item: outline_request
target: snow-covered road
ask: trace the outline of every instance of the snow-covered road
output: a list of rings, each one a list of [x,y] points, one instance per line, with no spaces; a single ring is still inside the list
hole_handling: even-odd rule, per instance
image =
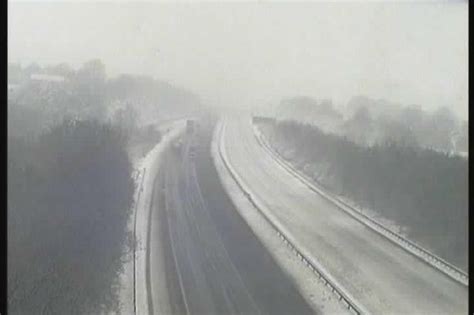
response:
[[[355,299],[372,314],[466,314],[468,307],[468,289],[431,267],[345,213],[332,203],[309,189],[280,165],[259,145],[254,136],[250,117],[227,118],[223,142],[230,162],[242,181],[250,188],[253,196],[270,211],[274,217],[309,254]]]
[[[185,131],[185,120],[179,120],[171,123],[165,127],[170,130],[163,137],[160,142],[141,159],[133,162],[135,170],[134,177],[137,186],[133,208],[133,213],[130,219],[129,226],[129,230],[133,234],[136,241],[136,247],[131,251],[129,259],[124,265],[124,270],[120,277],[120,290],[119,294],[120,314],[149,314],[150,277],[147,273],[147,262],[149,223],[150,211],[154,182],[157,172],[161,162],[161,156],[164,150],[166,150],[175,139]],[[157,305],[153,311],[164,314],[168,313],[169,305],[165,282],[154,282],[153,290],[157,292],[154,296],[159,298]],[[156,254],[155,252],[160,249],[159,240],[153,238],[149,240],[154,251],[150,256],[154,267],[150,273],[155,277],[163,277],[164,268],[161,260],[155,258],[161,256],[160,253]]]

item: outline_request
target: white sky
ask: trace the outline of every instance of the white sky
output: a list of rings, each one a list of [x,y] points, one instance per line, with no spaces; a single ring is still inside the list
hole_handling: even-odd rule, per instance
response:
[[[210,102],[230,106],[248,106],[277,101],[283,96],[306,95],[318,98],[329,98],[342,105],[353,95],[362,94],[377,98],[382,97],[404,104],[419,104],[430,110],[442,105],[450,106],[455,112],[467,118],[468,104],[468,1],[411,3],[342,2],[332,3],[289,2],[271,3],[267,1],[240,3],[209,2],[203,3],[173,3],[87,2],[77,3],[9,1],[8,57],[10,62],[49,64],[66,61],[76,67],[88,59],[101,58],[112,76],[123,72],[147,74],[191,89]]]

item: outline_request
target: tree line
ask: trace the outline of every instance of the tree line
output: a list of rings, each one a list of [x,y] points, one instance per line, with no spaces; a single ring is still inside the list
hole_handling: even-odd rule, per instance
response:
[[[67,120],[34,140],[18,139],[8,141],[8,307],[11,314],[55,313],[62,314],[88,314],[117,308],[115,285],[124,259],[124,243],[130,240],[125,228],[131,209],[134,186],[131,176],[131,167],[125,147],[124,139],[118,131],[111,126],[92,121],[79,121]]]
[[[344,136],[360,145],[369,146],[390,141],[405,146],[416,146],[444,152],[454,152],[465,155],[468,151],[468,121],[458,118],[449,107],[441,107],[431,112],[423,110],[421,106],[413,104],[407,106],[382,99],[375,99],[364,96],[356,96],[351,98],[345,106],[340,106],[341,113],[330,100],[318,100],[308,97],[295,97],[284,99],[277,105],[267,109],[267,116],[270,111],[274,118],[295,121],[315,125],[324,132]]]
[[[8,96],[8,194],[8,232],[8,269],[7,298],[9,314],[53,313],[58,314],[98,314],[118,311],[118,276],[127,257],[127,249],[132,248],[132,237],[128,234],[127,223],[130,217],[134,188],[130,151],[137,146],[143,151],[160,141],[161,135],[154,125],[144,125],[141,116],[165,117],[172,109],[184,111],[197,102],[193,94],[152,78],[126,75],[108,79],[101,60],[91,60],[76,70],[65,64],[41,67],[35,64],[25,67],[9,64],[8,81],[18,87]],[[32,74],[52,75],[65,80],[37,80]]]
[[[105,65],[98,59],[85,62],[79,69],[74,69],[66,63],[41,67],[35,64],[24,66],[13,64],[8,64],[8,83],[16,84],[17,88],[9,94],[9,103],[16,104],[43,111],[48,117],[48,124],[59,124],[63,117],[95,119],[103,121],[112,119],[116,110],[129,106],[135,113],[135,118],[140,122],[150,117],[161,117],[178,116],[184,113],[199,111],[200,99],[192,92],[172,85],[167,82],[143,75],[122,74],[111,78],[107,77]],[[41,80],[32,78],[37,74],[61,77],[62,81]]]
[[[468,252],[468,161],[460,157],[420,147],[402,145],[393,140],[371,146],[362,146],[355,143],[348,138],[323,132],[315,126],[291,121],[258,118],[253,121],[258,124],[274,148],[308,175],[336,193],[347,197],[364,207],[372,209],[382,216],[395,222],[399,225],[408,228],[409,237],[456,265],[467,271]]]

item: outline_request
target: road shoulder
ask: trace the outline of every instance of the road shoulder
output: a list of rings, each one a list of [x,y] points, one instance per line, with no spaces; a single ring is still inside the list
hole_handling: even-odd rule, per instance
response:
[[[148,293],[147,274],[146,267],[147,263],[148,237],[148,232],[150,213],[150,208],[152,200],[154,181],[160,165],[162,153],[168,148],[172,141],[184,132],[184,123],[177,121],[163,137],[160,142],[141,159],[134,161],[134,178],[136,185],[136,189],[133,206],[133,211],[128,224],[129,232],[134,235],[135,243],[135,250],[128,250],[126,260],[123,267],[123,271],[119,279],[119,294],[120,312],[123,314],[149,314],[149,308]],[[169,300],[165,281],[155,281],[153,284],[153,295],[156,299],[154,309],[155,313],[167,314],[169,309]],[[165,279],[163,261],[155,258],[160,256],[154,254],[153,264],[154,268],[153,276]],[[153,249],[159,251],[160,249],[160,242],[155,238],[150,238],[150,244]],[[159,235],[158,231],[154,230],[153,235]],[[159,228],[159,225],[154,225],[153,229]]]
[[[255,234],[269,250],[275,260],[285,273],[287,273],[294,282],[297,289],[310,306],[316,313],[333,314],[341,314],[348,313],[347,309],[343,308],[330,290],[313,274],[281,240],[267,221],[254,207],[245,196],[228,172],[218,152],[218,140],[219,124],[215,127],[211,151],[212,157],[222,184],[236,208]]]

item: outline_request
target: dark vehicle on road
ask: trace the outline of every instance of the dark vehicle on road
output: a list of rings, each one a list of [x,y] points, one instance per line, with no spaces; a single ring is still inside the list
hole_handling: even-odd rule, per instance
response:
[[[186,125],[186,132],[189,134],[193,133],[195,128],[195,124],[194,120],[188,119]]]

